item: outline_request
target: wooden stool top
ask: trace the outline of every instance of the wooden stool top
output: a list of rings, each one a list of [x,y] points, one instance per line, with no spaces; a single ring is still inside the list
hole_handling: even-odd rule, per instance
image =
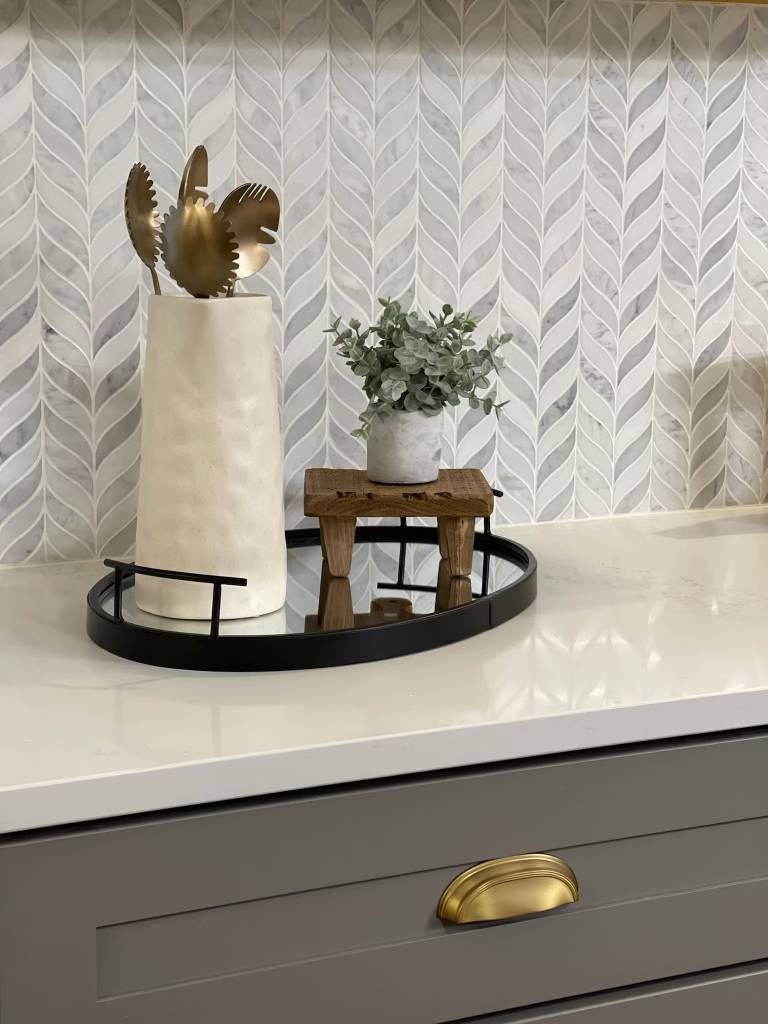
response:
[[[371,482],[364,470],[314,468],[307,470],[305,476],[304,515],[311,516],[356,517],[360,516],[457,517],[487,517],[493,512],[494,496],[480,469],[441,469],[437,480],[427,484],[395,485]]]

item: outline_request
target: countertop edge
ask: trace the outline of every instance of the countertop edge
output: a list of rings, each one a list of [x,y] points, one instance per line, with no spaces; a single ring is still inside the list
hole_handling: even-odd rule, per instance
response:
[[[376,780],[424,772],[479,767],[485,764],[691,736],[768,725],[768,688],[749,691],[703,695],[640,705],[562,713],[539,718],[448,729],[211,760],[51,782],[32,783],[0,790],[0,835],[12,835],[29,830],[75,824],[212,803],[307,791],[318,787]],[[447,757],[447,733],[455,733],[455,746]]]

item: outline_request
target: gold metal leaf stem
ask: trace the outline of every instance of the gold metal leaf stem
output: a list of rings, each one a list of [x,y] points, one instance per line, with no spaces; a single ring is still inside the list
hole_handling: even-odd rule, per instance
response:
[[[127,180],[124,201],[124,213],[129,236],[136,252],[140,259],[150,271],[155,294],[160,295],[160,285],[155,267],[159,250],[158,237],[158,218],[154,184],[145,165],[141,163],[133,164]]]

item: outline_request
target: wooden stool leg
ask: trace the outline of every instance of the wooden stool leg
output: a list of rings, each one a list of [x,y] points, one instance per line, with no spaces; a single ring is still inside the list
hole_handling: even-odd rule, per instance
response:
[[[354,624],[354,616],[350,582],[348,578],[330,576],[328,563],[324,560],[322,568],[318,610],[318,625],[321,630],[350,629]]]
[[[441,554],[447,559],[450,572],[454,576],[466,576],[471,573],[474,538],[474,517],[439,517],[438,522],[438,530]]]
[[[356,517],[342,517],[322,516],[320,520],[320,535],[323,557],[327,562],[330,575],[336,577],[344,577],[350,573],[356,524]]]
[[[452,576],[446,559],[442,558],[439,565],[434,612],[445,611],[471,602],[472,598],[471,581],[468,576]]]
[[[447,544],[445,533],[445,519],[439,517],[437,520],[438,542],[441,561],[446,560],[448,555]]]

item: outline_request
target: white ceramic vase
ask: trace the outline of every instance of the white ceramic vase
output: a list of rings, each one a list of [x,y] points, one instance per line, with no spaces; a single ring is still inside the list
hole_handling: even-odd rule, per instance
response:
[[[143,413],[136,551],[136,564],[175,570],[244,577],[248,587],[223,587],[221,618],[244,618],[273,612],[284,604],[286,589],[286,550],[284,529],[282,453],[273,347],[271,299],[263,296],[206,299],[151,295],[149,302],[148,338],[142,397]],[[178,619],[209,619],[212,595],[211,585],[136,576],[136,604],[146,612]]]
[[[428,416],[420,412],[393,411],[387,414],[374,417],[367,443],[367,476],[373,482],[397,484],[411,484],[426,483],[437,479],[441,456],[443,414]]]

